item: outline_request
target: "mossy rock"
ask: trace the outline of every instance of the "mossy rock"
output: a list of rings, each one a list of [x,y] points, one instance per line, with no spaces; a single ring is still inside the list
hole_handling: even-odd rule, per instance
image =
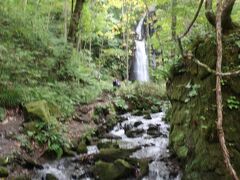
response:
[[[134,167],[126,161],[122,159],[118,159],[113,162],[115,163],[110,163],[101,161],[97,161],[93,169],[93,172],[96,178],[102,180],[110,180],[121,179],[133,176],[134,174]]]
[[[5,166],[9,163],[8,158],[9,157],[0,157],[0,166]]]
[[[84,142],[80,142],[77,148],[77,153],[81,154],[82,153],[87,153],[87,146]]]
[[[46,175],[46,180],[58,180],[58,178],[54,175],[49,173],[47,174]]]
[[[5,167],[1,167],[0,165],[0,177],[4,177],[2,178],[7,177],[8,177],[9,173],[8,174],[8,169]]]
[[[100,149],[114,148],[118,149],[119,148],[119,144],[117,142],[113,142],[109,141],[110,142],[98,142],[97,146],[99,150]]]
[[[37,122],[35,121],[29,121],[31,122],[27,122],[23,124],[25,132],[26,131],[27,133],[27,131],[36,132],[38,131],[37,124]]]
[[[36,101],[27,103],[25,106],[27,114],[27,118],[29,121],[29,119],[33,120],[38,119],[42,120],[46,122],[50,122],[53,118],[55,119],[61,113],[58,110],[57,106],[44,100],[39,100],[41,101]]]
[[[142,136],[143,133],[145,132],[144,129],[137,129],[133,130],[131,129],[127,131],[125,132],[127,133],[125,133],[127,137],[132,138],[134,138]]]
[[[148,114],[145,114],[143,118],[146,119],[150,119],[148,120],[152,119],[152,118],[150,113],[146,113]]]
[[[149,160],[147,159],[142,159],[132,158],[128,158],[127,161],[128,162],[136,168],[139,168],[140,170],[140,172],[139,177],[143,177],[148,174],[149,170]]]
[[[118,159],[125,159],[129,157],[135,150],[136,152],[136,149],[124,149],[112,148],[108,148],[106,149],[101,149],[99,154],[98,154],[95,156],[96,160],[100,160],[108,162],[112,162]]]
[[[186,146],[182,146],[178,148],[176,154],[177,152],[178,157],[182,159],[186,158],[188,154],[188,150],[189,151],[187,147]]]

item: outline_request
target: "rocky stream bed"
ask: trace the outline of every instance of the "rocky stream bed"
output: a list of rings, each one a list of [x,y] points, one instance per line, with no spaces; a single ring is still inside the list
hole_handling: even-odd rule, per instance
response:
[[[181,172],[177,162],[172,156],[168,148],[169,142],[169,131],[170,127],[164,120],[165,115],[164,111],[159,113],[152,114],[148,117],[140,116],[133,116],[129,114],[122,115],[123,120],[116,125],[114,127],[105,138],[103,138],[96,143],[87,147],[87,153],[85,153],[71,157],[67,157],[44,164],[42,169],[36,169],[34,177],[35,180],[42,179],[57,179],[61,180],[90,179],[100,179],[104,180],[111,179],[133,179],[156,180],[181,180]]]

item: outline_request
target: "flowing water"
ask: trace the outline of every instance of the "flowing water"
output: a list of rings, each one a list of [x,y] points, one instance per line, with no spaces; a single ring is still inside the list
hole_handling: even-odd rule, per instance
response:
[[[148,63],[148,59],[146,51],[146,41],[144,35],[144,23],[145,15],[139,22],[135,32],[136,32],[137,37],[135,41],[135,58],[132,65],[131,70],[131,80],[136,80],[144,82],[149,81]]]
[[[179,167],[175,161],[171,158],[171,154],[168,149],[169,141],[169,125],[163,120],[165,115],[164,111],[156,114],[151,114],[151,119],[146,119],[142,116],[133,116],[129,114],[123,115],[124,121],[118,124],[114,127],[110,133],[116,137],[120,138],[116,140],[120,147],[124,149],[132,149],[138,147],[136,151],[132,153],[131,157],[142,159],[147,158],[151,160],[149,164],[149,174],[141,179],[146,180],[181,180],[181,175]],[[52,174],[60,180],[88,179],[94,179],[89,173],[90,165],[82,165],[78,160],[79,156],[74,157],[64,158],[63,159],[44,165],[44,169],[38,170],[35,179],[45,179],[47,174]],[[95,154],[99,152],[96,146],[88,146],[88,154]],[[108,139],[102,139],[102,141],[113,141]],[[134,135],[129,135],[132,131]]]

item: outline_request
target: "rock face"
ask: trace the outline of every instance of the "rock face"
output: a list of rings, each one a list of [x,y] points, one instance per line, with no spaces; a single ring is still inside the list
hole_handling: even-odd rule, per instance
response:
[[[211,74],[201,67],[197,66],[194,62],[187,60],[181,60],[172,70],[172,74],[168,83],[168,94],[172,107],[168,114],[168,118],[171,124],[170,140],[172,148],[185,165],[184,174],[184,179],[230,179],[224,166],[224,162],[218,139],[216,127],[216,115],[215,76]],[[230,152],[231,161],[238,174],[240,174],[240,120],[239,116],[240,106],[240,76],[236,77],[224,77],[222,82],[224,113],[224,121],[223,125],[227,144]],[[240,65],[239,54],[240,50],[237,41],[237,39],[239,43],[240,35],[236,33],[224,37],[223,67],[223,71],[233,70]],[[193,44],[192,51],[196,58],[215,70],[216,54],[216,49],[215,40],[211,37],[207,37]]]

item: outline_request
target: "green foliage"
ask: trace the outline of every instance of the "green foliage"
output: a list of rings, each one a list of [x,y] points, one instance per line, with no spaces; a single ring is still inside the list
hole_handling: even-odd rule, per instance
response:
[[[133,111],[139,111],[143,114],[145,112],[159,112],[161,108],[162,102],[165,96],[165,84],[158,85],[153,83],[133,83],[133,84],[120,88],[118,92],[117,91],[117,96],[123,98],[128,105],[128,110]]]
[[[186,103],[190,101],[191,99],[192,98],[198,95],[198,92],[197,91],[200,87],[201,86],[197,84],[193,84],[192,86],[191,82],[187,82],[189,83],[184,87],[187,89],[189,89],[189,91],[186,99],[185,100]]]
[[[4,120],[5,116],[5,109],[0,107],[0,122]]]
[[[238,100],[237,99],[235,96],[230,96],[227,100],[227,104],[228,108],[232,110],[235,109],[239,109],[240,105],[240,101]]]
[[[128,105],[124,99],[120,97],[115,97],[113,101],[114,104],[117,110],[117,111],[122,112],[126,112],[128,109]]]

